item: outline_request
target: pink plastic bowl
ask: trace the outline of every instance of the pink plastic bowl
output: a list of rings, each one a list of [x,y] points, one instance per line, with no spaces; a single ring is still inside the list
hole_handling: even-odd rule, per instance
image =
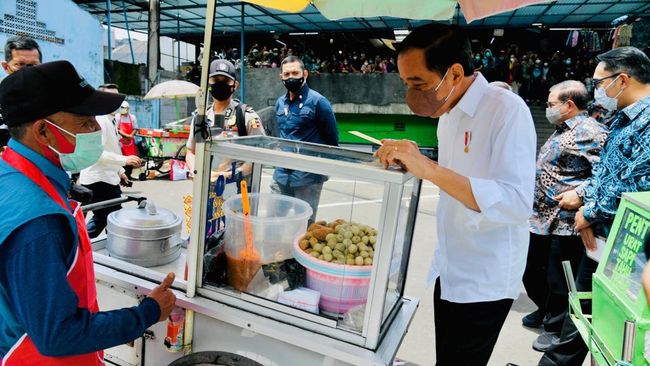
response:
[[[372,265],[359,266],[353,265],[345,265],[327,262],[317,259],[303,251],[298,245],[302,235],[294,241],[293,251],[294,257],[302,266],[306,268],[306,287],[313,290],[320,292],[321,296],[319,305],[320,309],[326,312],[339,314],[343,314],[353,307],[366,303],[372,270]]]

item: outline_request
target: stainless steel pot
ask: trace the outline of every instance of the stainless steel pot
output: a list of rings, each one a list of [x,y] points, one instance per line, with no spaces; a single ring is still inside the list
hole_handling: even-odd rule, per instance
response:
[[[142,201],[137,208],[124,208],[109,214],[107,221],[107,237],[106,248],[110,256],[132,263],[147,267],[163,265],[171,262],[177,259],[181,252],[181,240],[180,236],[182,221],[179,217],[169,210],[156,207],[152,202]]]

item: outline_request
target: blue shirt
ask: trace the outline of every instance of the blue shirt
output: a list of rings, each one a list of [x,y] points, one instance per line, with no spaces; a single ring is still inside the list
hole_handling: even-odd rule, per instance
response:
[[[565,236],[578,235],[575,231],[575,210],[560,209],[554,197],[563,192],[581,187],[591,175],[593,165],[599,161],[600,153],[608,132],[606,127],[585,114],[580,114],[558,125],[553,133],[541,148],[537,158],[536,171],[535,196],[533,214],[530,220],[530,232],[540,235],[558,235]]]
[[[610,133],[602,151],[600,163],[596,164],[592,176],[586,184],[584,192],[584,216],[589,222],[601,224],[604,234],[607,234],[613,222],[622,193],[631,192],[650,191],[650,95],[617,112],[610,123]]]
[[[92,314],[86,309],[77,308],[78,297],[67,281],[67,271],[73,260],[78,245],[76,224],[72,215],[57,204],[39,187],[28,178],[0,160],[0,256],[0,355],[1,359],[23,334],[27,333],[42,355],[57,357],[87,353],[126,343],[141,336],[146,328],[156,323],[160,315],[160,309],[155,300],[148,298],[136,307]],[[39,168],[64,199],[70,187],[69,177],[64,171],[24,145],[11,139],[8,145]]]
[[[309,88],[305,83],[294,100],[290,100],[288,93],[278,98],[275,107],[280,138],[335,146],[338,146],[338,130],[334,113],[331,105],[327,99],[319,93]],[[274,173],[274,180],[278,183],[286,186],[297,187],[305,186],[325,181],[327,177],[321,175],[308,173],[281,168],[277,168]]]

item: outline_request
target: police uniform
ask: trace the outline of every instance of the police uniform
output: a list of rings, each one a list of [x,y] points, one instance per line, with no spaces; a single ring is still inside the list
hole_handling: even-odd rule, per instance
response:
[[[239,136],[238,128],[236,118],[237,114],[236,109],[240,102],[234,99],[232,99],[229,106],[224,112],[224,125],[222,126],[223,132],[213,138],[227,138]],[[245,123],[247,130],[247,135],[265,135],[265,132],[261,122],[260,118],[251,106],[246,106],[246,110],[244,111]],[[196,113],[191,123],[190,134],[187,144],[187,148],[194,149],[194,135],[195,121],[197,116]],[[211,105],[206,112],[206,119],[210,127],[214,127],[215,113]]]

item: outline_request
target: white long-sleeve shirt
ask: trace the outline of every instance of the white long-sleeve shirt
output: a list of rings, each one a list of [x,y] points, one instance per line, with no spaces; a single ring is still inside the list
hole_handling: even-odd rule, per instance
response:
[[[102,136],[103,152],[98,162],[88,168],[84,169],[80,172],[79,183],[83,185],[87,185],[99,182],[104,182],[113,185],[118,185],[120,182],[120,174],[124,172],[123,166],[126,166],[127,157],[122,154],[119,143],[119,139],[116,126],[113,121],[113,117],[109,115],[97,116],[96,119],[100,126],[102,131]]]
[[[441,192],[437,213],[437,231],[438,241],[428,279],[430,285],[440,276],[442,299],[459,303],[494,301],[507,298],[517,299],[526,262],[529,239],[528,220],[532,213],[534,191],[536,135],[530,110],[521,98],[510,91],[489,85],[481,74],[477,73],[476,78],[456,106],[440,118],[437,131],[439,144],[439,164],[469,178],[472,191],[481,212],[473,211],[444,192]]]

